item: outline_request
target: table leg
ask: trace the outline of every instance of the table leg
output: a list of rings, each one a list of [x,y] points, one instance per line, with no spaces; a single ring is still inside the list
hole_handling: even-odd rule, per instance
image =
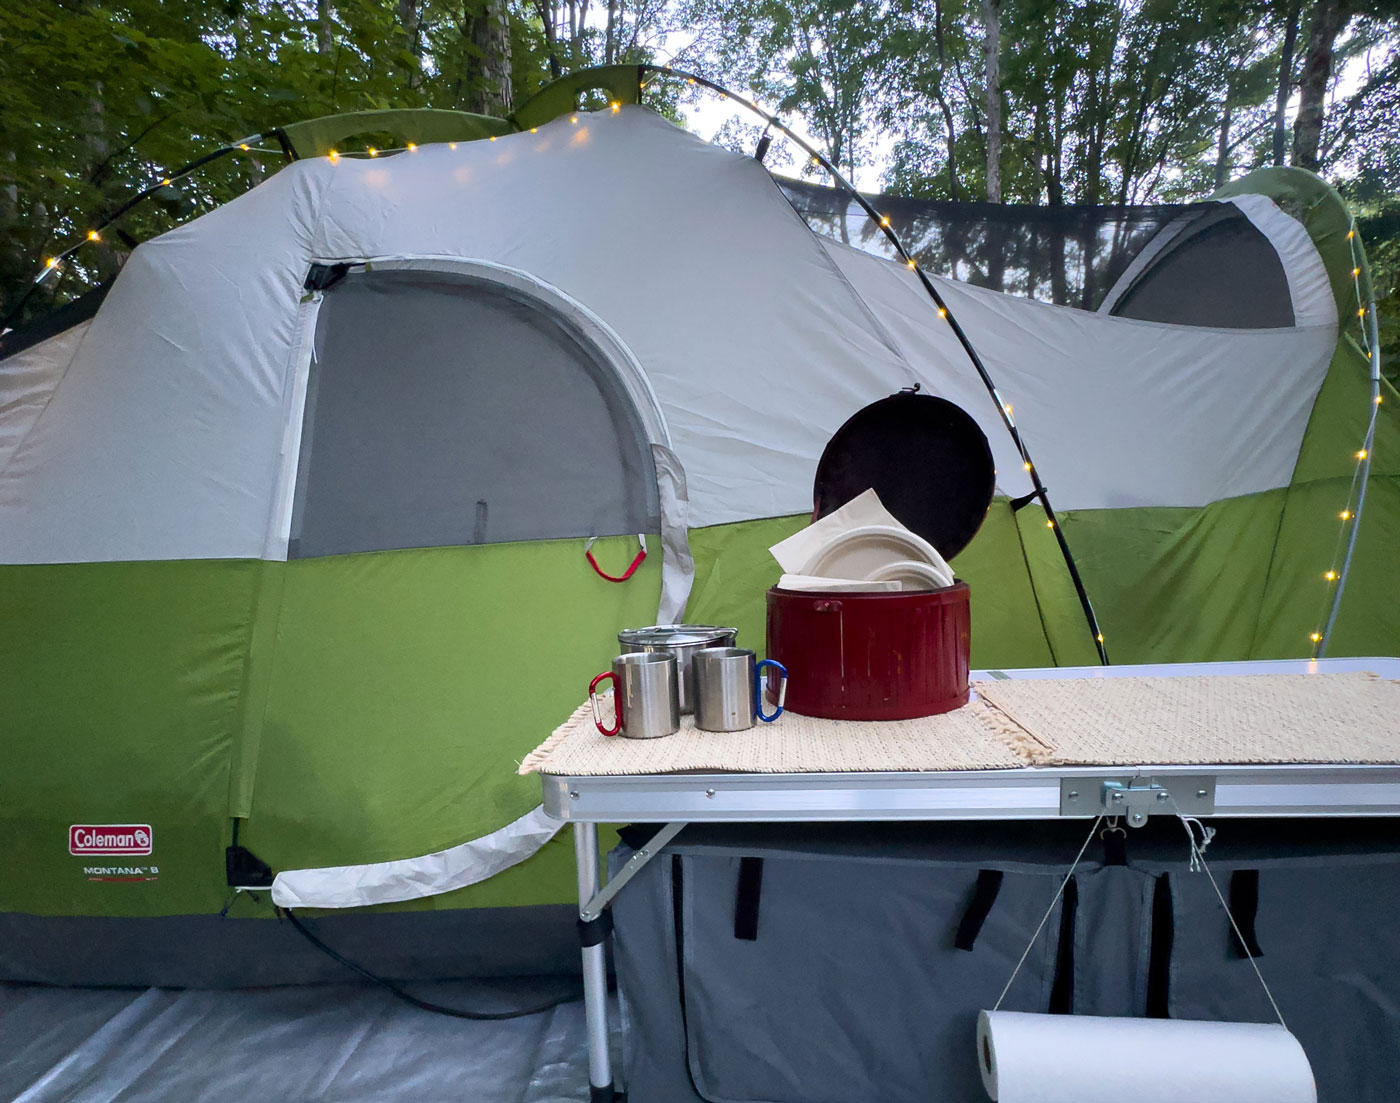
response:
[[[612,1103],[616,1098],[610,1062],[607,1009],[606,940],[581,948],[585,1010],[588,1044],[590,1095],[590,1103]],[[599,848],[596,823],[575,822],[573,826],[580,910],[587,904],[600,890]]]

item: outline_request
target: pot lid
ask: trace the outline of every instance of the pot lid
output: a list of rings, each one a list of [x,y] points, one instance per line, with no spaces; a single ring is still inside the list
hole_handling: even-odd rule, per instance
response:
[[[631,629],[620,632],[618,638],[621,643],[651,646],[665,646],[710,643],[737,635],[737,629],[707,625],[673,624]]]
[[[862,408],[841,426],[828,443],[818,463],[814,487],[814,519],[828,515],[871,487],[888,510],[905,526],[932,544],[949,561],[970,543],[986,517],[995,491],[995,465],[987,439],[974,419],[956,404],[935,396],[904,391]]]

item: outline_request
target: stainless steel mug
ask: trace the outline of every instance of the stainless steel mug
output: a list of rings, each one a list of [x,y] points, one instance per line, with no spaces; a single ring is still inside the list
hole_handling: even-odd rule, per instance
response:
[[[757,661],[754,651],[732,647],[712,647],[695,651],[692,657],[692,668],[696,705],[696,726],[704,730],[725,732],[743,730],[754,726],[756,719],[771,722],[782,714],[786,687],[787,670],[774,660]],[[762,706],[762,681],[759,671],[768,665],[777,669],[781,677],[775,712],[765,716]]]
[[[692,655],[701,648],[718,647],[734,647],[738,629],[707,625],[672,624],[625,630],[618,635],[619,645],[624,652],[638,652],[659,651],[675,654],[678,664],[680,708],[683,715],[694,713],[695,708],[691,664]]]
[[[640,652],[621,655],[613,660],[611,669],[596,676],[589,685],[589,696],[592,703],[595,725],[606,737],[619,734],[629,738],[647,739],[669,735],[678,730],[680,724],[679,681],[675,656],[667,652]],[[613,681],[614,721],[612,728],[605,727],[599,714],[597,688],[605,680]]]

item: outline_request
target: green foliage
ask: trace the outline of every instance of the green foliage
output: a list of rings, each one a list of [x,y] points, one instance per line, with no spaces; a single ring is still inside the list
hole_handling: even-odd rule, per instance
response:
[[[658,0],[619,0],[610,28],[587,25],[585,0],[36,0],[0,5],[0,315],[16,324],[45,312],[115,273],[134,244],[234,197],[282,166],[282,151],[271,141],[209,165],[137,207],[30,293],[41,262],[99,226],[131,196],[212,149],[293,121],[346,111],[424,106],[472,110],[488,80],[480,39],[474,32],[491,11],[505,13],[510,100],[521,103],[558,73],[602,62],[609,51],[617,61],[650,60],[647,37],[660,14]]]
[[[36,0],[0,6],[0,317],[8,316],[30,288],[41,258],[79,239],[136,192],[212,148],[292,121],[345,111],[423,106],[504,113],[555,77],[588,65],[648,61],[659,46],[687,43],[674,61],[749,92],[803,126],[848,175],[883,161],[886,191],[944,199],[979,200],[988,196],[988,21],[999,27],[1000,180],[1004,201],[1055,204],[1147,203],[1195,198],[1271,158],[1281,57],[1290,21],[1298,28],[1289,81],[1302,71],[1316,0],[624,0]],[[1396,342],[1395,193],[1400,180],[1400,1],[1342,0],[1334,63],[1363,74],[1328,103],[1319,152],[1328,175],[1347,182],[1388,299],[1383,304],[1388,347]],[[266,142],[157,192],[43,283],[16,318],[33,317],[114,273],[134,243],[231,198],[282,165],[280,150]],[[684,86],[662,80],[648,91],[648,101],[675,118]],[[734,123],[720,137],[751,153],[759,131]],[[510,61],[481,32],[503,20]],[[770,166],[791,170],[781,141],[769,153]]]

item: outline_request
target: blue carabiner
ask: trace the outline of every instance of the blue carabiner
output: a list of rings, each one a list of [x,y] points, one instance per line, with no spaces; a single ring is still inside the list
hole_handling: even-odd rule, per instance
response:
[[[764,722],[771,723],[783,715],[788,678],[787,668],[777,660],[765,659],[759,661],[755,667],[754,701],[757,718]],[[773,666],[782,674],[776,701],[776,711],[771,715],[765,715],[763,711],[763,687],[764,679],[761,672],[765,666]]]

